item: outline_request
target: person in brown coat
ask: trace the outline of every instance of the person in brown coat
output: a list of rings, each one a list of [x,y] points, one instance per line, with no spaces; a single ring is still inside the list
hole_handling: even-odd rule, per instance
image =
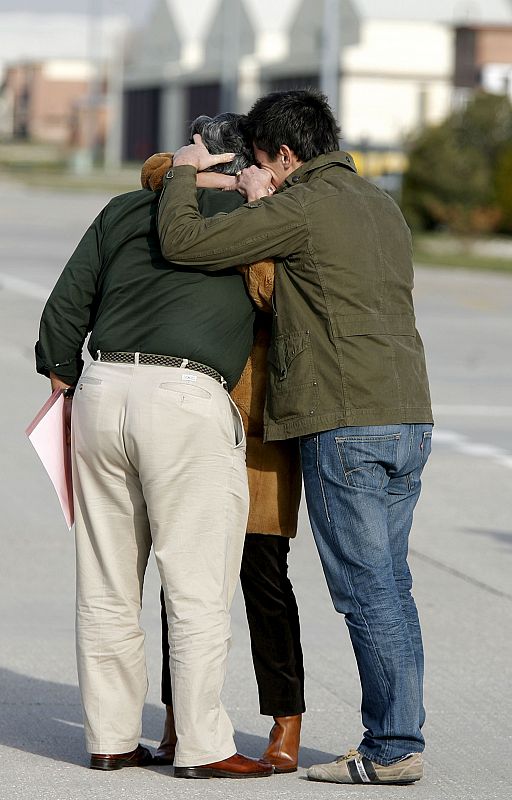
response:
[[[231,394],[242,415],[247,438],[247,464],[250,498],[250,508],[240,576],[250,634],[252,656],[259,694],[260,713],[275,718],[262,759],[273,764],[275,772],[291,772],[297,769],[302,714],[305,710],[303,662],[298,611],[292,585],[288,577],[287,559],[290,539],[296,535],[301,488],[300,458],[297,440],[263,443],[263,414],[266,386],[266,366],[271,324],[270,316],[275,264],[271,260],[238,268],[244,275],[248,292],[258,311],[253,348],[243,374]],[[162,701],[166,706],[166,718],[163,738],[154,758],[154,764],[173,764],[176,735],[174,724],[165,605],[162,601]],[[215,118],[201,117],[192,124],[191,135],[199,133],[211,153],[234,150],[229,139],[230,126],[239,122],[239,115],[225,114]],[[156,191],[161,189],[164,176],[172,166],[172,153],[160,153],[149,158],[142,167],[141,182],[143,187]],[[215,167],[216,173],[201,173],[202,185],[227,190],[236,188],[236,176],[230,174],[230,163]]]

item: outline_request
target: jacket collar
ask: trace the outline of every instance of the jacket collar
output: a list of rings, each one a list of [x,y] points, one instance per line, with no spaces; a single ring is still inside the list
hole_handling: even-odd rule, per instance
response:
[[[337,165],[357,173],[357,170],[354,161],[351,155],[344,151],[335,151],[323,154],[308,161],[303,164],[287,177],[282,188],[292,186],[302,181],[309,173],[332,166]]]

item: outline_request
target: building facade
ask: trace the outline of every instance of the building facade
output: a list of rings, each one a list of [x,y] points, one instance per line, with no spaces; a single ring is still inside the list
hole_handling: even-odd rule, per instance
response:
[[[125,113],[123,150],[125,158],[140,160],[153,151],[174,149],[186,139],[189,122],[200,113],[214,114],[225,109],[246,111],[257,96],[274,89],[320,85],[323,52],[327,30],[323,12],[324,3],[312,0],[228,0],[202,0],[191,15],[189,0],[159,0],[148,26],[137,39],[126,68],[124,84]],[[339,57],[336,66],[339,77],[336,101],[345,146],[367,161],[369,153],[401,153],[407,136],[425,125],[438,123],[450,110],[453,98],[457,29],[468,23],[502,26],[512,23],[512,4],[505,0],[486,0],[485,4],[431,0],[429,4],[400,3],[395,0],[339,0],[336,16]]]
[[[70,149],[88,151],[93,159],[93,151],[102,152],[114,115],[113,87],[118,82],[119,58],[129,25],[128,19],[123,16],[101,15],[99,4],[94,9],[91,3],[89,14],[14,13],[0,13],[0,136],[4,141],[25,140],[70,147]]]
[[[462,26],[456,29],[455,48],[455,60],[454,81],[456,97],[463,100],[467,95],[476,89],[503,94],[506,94],[512,101],[512,25],[508,26]]]
[[[6,70],[2,87],[2,94],[10,110],[9,117],[10,138],[67,145],[71,145],[79,127],[79,110],[89,93],[90,71],[87,61],[48,60],[44,62],[32,62],[20,63]]]

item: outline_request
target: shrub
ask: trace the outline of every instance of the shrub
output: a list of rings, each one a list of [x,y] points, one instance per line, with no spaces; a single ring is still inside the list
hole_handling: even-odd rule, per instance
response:
[[[404,177],[402,204],[405,215],[412,227],[430,229],[441,226],[460,234],[491,232],[500,228],[506,219],[510,220],[507,224],[512,226],[512,172],[512,106],[506,97],[479,93],[465,107],[453,113],[440,125],[426,129],[410,144],[408,169]],[[510,160],[505,157],[505,153],[510,153]]]

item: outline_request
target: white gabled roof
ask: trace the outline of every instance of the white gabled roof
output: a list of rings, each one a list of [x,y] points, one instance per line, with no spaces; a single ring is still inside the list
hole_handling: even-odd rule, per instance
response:
[[[167,5],[178,30],[180,37],[185,40],[202,40],[207,34],[207,30],[221,5],[221,0],[202,0],[194,5],[194,0],[167,0]],[[239,0],[232,0],[237,3],[242,2],[256,33],[271,31],[284,31],[290,26],[302,0]],[[318,0],[310,0],[310,1],[318,4]]]
[[[355,15],[363,21],[390,21],[439,23],[449,25],[459,24],[512,25],[512,0],[340,0],[353,8]],[[243,3],[256,35],[287,34],[292,26],[300,9],[304,2],[311,3],[320,21],[323,13],[323,0],[230,0],[237,3]],[[221,6],[221,0],[165,0],[179,36],[183,42],[201,42],[206,38],[213,21]]]
[[[257,33],[262,32],[283,32],[289,29],[303,0],[288,0],[276,2],[276,0],[244,0],[248,15]],[[312,0],[318,8],[318,11],[321,15],[321,3],[316,0]]]
[[[175,22],[178,34],[183,41],[200,41],[204,39],[206,35],[220,4],[220,0],[200,0],[200,3],[190,0],[167,0],[167,4],[172,18]]]

